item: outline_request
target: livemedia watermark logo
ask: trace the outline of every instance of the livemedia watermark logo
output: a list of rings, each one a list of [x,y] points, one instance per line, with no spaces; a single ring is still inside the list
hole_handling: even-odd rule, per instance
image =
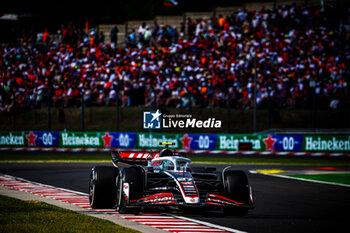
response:
[[[146,129],[160,129],[161,127],[161,114],[158,109],[156,112],[152,111],[154,112],[149,111],[143,112],[143,128]]]
[[[209,129],[212,128],[221,128],[222,124],[222,121],[214,118],[209,118],[202,120],[193,117],[189,114],[162,114],[158,109],[156,112],[152,111],[143,112],[143,129],[159,129],[163,128],[167,129],[174,128],[184,128],[182,129],[191,128]]]

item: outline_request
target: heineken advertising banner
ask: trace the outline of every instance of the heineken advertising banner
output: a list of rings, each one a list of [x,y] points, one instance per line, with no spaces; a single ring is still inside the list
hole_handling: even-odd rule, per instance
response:
[[[31,131],[27,137],[28,139],[28,146],[43,147],[58,147],[59,145],[60,134],[59,132],[49,131]]]
[[[349,152],[350,150],[350,135],[305,135],[304,137],[303,150],[302,148],[303,151],[312,152],[318,151],[319,152]]]
[[[106,132],[64,132],[66,131],[60,133],[61,138],[60,142],[60,146],[65,147],[75,147],[80,148],[78,147],[99,148],[109,148],[107,147],[116,148],[136,148],[136,133],[128,133]]]
[[[21,132],[15,131],[11,132],[0,132],[0,146],[5,147],[19,147],[28,146],[27,132],[19,131]]]
[[[303,135],[272,135],[272,140],[277,140],[274,144],[274,151],[302,151],[303,145]]]
[[[237,151],[238,149],[239,143],[252,143],[252,148],[254,151],[258,151],[273,150],[273,144],[272,140],[270,136],[262,135],[241,135],[223,134],[219,134],[218,136],[217,145],[217,149],[220,150],[233,150]]]
[[[137,148],[164,148],[164,146],[159,146],[159,142],[173,142],[175,145],[169,145],[169,148],[176,149],[186,149],[195,150],[199,149],[204,150],[202,149],[209,150],[215,150],[216,148],[217,134],[172,134],[150,133],[137,133]]]
[[[49,131],[15,131],[11,132],[0,132],[0,146],[7,147],[58,147],[59,145],[59,132]]]
[[[104,136],[102,136],[103,142],[104,140],[104,145],[105,147],[120,148],[135,148],[136,146],[136,140],[137,134],[135,133],[122,133],[110,132],[106,132]]]
[[[76,132],[64,131],[60,133],[60,146],[63,147],[78,147],[78,148],[82,147],[82,148],[86,147],[91,148],[95,148],[104,147],[104,142],[102,138],[103,134],[105,133],[97,132]]]
[[[216,150],[217,139],[218,135],[216,134],[185,134],[184,139],[183,137],[182,141],[184,144],[184,148],[187,148],[194,150]]]
[[[164,148],[164,146],[159,146],[160,141],[161,142],[171,142],[175,144],[173,145],[169,145],[169,148],[176,149],[181,149],[183,148],[183,144],[180,139],[185,135],[179,134],[172,134],[152,133],[138,133],[137,136],[137,148]]]

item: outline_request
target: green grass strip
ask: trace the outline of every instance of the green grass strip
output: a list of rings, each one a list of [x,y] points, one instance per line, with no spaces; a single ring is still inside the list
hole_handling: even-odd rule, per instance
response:
[[[48,232],[52,233],[61,232],[87,233],[104,232],[113,232],[124,233],[139,232],[137,231],[122,227],[109,221],[89,216],[64,209],[38,201],[25,201],[0,195],[0,232],[5,232],[9,233],[16,232],[30,232],[28,233],[37,232],[35,233]]]
[[[345,184],[350,185],[350,173],[331,173],[329,174],[318,174],[300,175],[288,175],[286,176],[292,177],[305,179],[312,180],[328,182],[341,184]]]

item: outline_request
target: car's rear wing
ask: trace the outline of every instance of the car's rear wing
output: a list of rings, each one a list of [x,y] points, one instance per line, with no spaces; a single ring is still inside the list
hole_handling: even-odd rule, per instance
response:
[[[118,166],[117,163],[120,162],[132,165],[135,164],[143,165],[147,165],[148,161],[153,160],[151,159],[159,157],[159,153],[151,152],[125,152],[119,151],[115,150],[117,151],[111,151],[112,158],[112,162],[117,166]]]

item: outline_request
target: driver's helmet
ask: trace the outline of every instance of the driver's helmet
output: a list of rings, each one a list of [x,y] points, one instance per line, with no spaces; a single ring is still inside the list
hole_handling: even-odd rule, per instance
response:
[[[160,153],[159,157],[172,156],[173,156],[173,152],[167,148],[163,149]]]
[[[174,166],[173,162],[169,161],[164,161],[163,164],[164,168],[163,166],[164,170],[174,170],[175,167]]]

